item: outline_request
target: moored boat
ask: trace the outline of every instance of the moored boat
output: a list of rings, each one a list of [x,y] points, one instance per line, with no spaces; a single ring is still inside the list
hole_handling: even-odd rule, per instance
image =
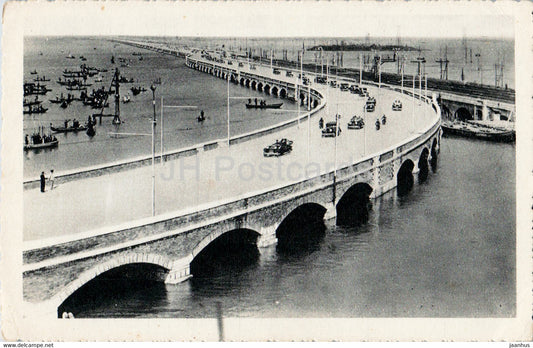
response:
[[[284,103],[275,103],[273,104],[245,104],[247,109],[276,109],[280,108],[283,104]]]
[[[441,126],[444,135],[453,135],[465,137],[492,141],[503,142],[514,142],[516,138],[515,131],[513,130],[503,130],[492,128],[475,125],[463,122],[444,122]]]

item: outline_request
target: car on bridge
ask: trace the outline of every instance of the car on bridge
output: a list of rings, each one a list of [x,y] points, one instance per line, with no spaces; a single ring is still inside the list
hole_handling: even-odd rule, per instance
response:
[[[322,137],[334,137],[340,135],[341,131],[340,126],[337,130],[337,123],[335,122],[327,122],[323,130],[322,131]]]
[[[286,71],[286,75],[287,77],[291,77],[294,76],[292,72],[290,71]]]
[[[401,111],[402,109],[402,104],[400,100],[395,100],[392,105],[392,110],[395,111]]]
[[[331,80],[330,83],[330,87],[335,88],[337,87],[337,81],[333,80]]]
[[[316,82],[320,84],[326,84],[327,82],[326,77],[322,76],[316,76],[315,78],[315,82]]]
[[[368,100],[365,106],[366,112],[374,112],[375,108],[375,103],[369,103]]]
[[[350,87],[349,83],[344,83],[344,82],[340,84],[340,90],[343,91],[348,91],[349,89],[349,85]]]
[[[274,68],[273,70],[273,74],[276,75],[280,75],[281,73],[280,69]]]
[[[364,121],[362,117],[355,115],[354,115],[349,122],[347,126],[348,129],[362,129],[364,126]]]
[[[292,151],[292,147],[293,141],[289,140],[285,138],[281,138],[283,139],[278,140],[273,144],[264,148],[263,153],[265,157],[280,156],[281,156]]]
[[[243,67],[245,65],[241,62],[239,62],[238,65],[239,67]]]

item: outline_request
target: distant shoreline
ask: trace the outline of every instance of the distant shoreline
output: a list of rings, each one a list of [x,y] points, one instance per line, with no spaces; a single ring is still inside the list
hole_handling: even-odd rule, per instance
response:
[[[369,44],[350,44],[344,45],[334,44],[332,45],[320,45],[314,46],[308,49],[308,51],[316,51],[320,50],[327,51],[370,51],[374,50],[389,51],[399,50],[400,51],[417,51],[420,49],[405,45],[404,46],[396,45],[391,45]]]

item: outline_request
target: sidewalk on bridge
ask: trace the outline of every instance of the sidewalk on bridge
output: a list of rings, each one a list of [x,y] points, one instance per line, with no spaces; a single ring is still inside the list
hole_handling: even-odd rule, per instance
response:
[[[303,177],[303,169],[307,163],[307,122],[301,122],[299,127],[295,126],[273,134],[239,144],[200,153],[195,156],[170,161],[156,167],[156,214],[171,212],[289,183]],[[103,176],[72,181],[42,193],[37,189],[24,191],[24,241],[70,235],[151,216],[152,186],[152,166],[146,166]],[[338,140],[338,164],[353,162],[364,155],[364,141],[366,132],[366,154],[373,153],[381,149],[396,144],[412,135],[412,105],[405,96],[403,112],[393,112],[389,110],[393,100],[400,96],[389,91],[383,91],[376,112],[367,114],[367,121],[363,130],[347,130],[346,124],[354,114],[362,115],[364,99],[350,93],[331,88],[330,93],[329,118],[324,109],[311,118],[309,155],[309,161],[317,164],[321,171],[332,169],[334,161],[334,138],[322,138],[318,126],[318,118],[323,117],[325,121],[334,120],[335,112],[343,115],[340,121],[342,133]],[[261,150],[283,136],[294,141],[293,153],[278,158],[264,158]],[[376,132],[373,121],[384,113],[388,116],[387,124]],[[432,124],[428,113],[425,118],[418,114],[417,128],[421,129]],[[272,175],[266,179],[260,176],[261,168],[270,168]],[[198,179],[196,171],[192,169],[199,166]],[[378,95],[373,88],[372,95]]]

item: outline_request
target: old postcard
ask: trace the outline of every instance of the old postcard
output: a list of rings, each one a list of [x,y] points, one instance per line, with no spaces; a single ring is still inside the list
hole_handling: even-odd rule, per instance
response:
[[[356,341],[515,341],[531,339],[532,291],[531,243],[532,167],[532,7],[530,2],[391,2],[69,2],[7,2],[3,11],[1,164],[2,168],[2,332],[6,340],[305,341]]]

